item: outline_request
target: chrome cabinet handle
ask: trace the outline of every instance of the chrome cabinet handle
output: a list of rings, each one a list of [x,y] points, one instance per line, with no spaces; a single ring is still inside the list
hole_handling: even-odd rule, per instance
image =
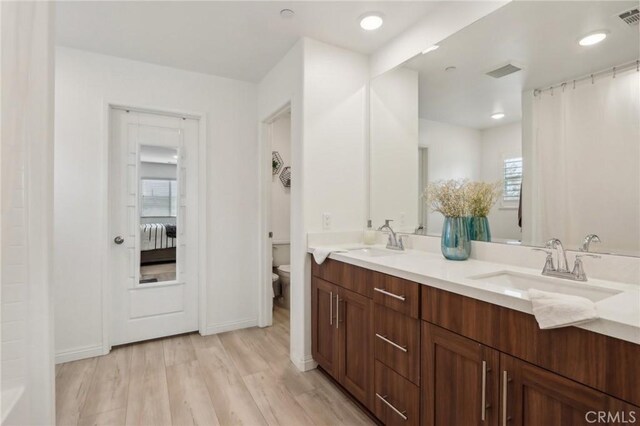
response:
[[[486,380],[487,368],[486,361],[482,360],[482,378],[481,401],[481,421],[485,422],[486,416],[486,408],[487,410],[488,406],[486,403]]]
[[[508,383],[510,380],[508,377],[508,373],[505,369],[503,372],[502,383],[503,388],[502,391],[502,408],[503,426],[507,426],[507,423],[509,419],[507,415],[507,403]]]
[[[389,407],[404,420],[408,420],[408,418],[406,415],[406,411],[401,411],[399,410],[389,402],[387,400],[387,395],[383,396],[382,396],[376,392],[376,397],[380,399],[383,402]]]
[[[397,295],[393,293],[387,291],[383,289],[378,288],[374,288],[374,291],[376,291],[385,295],[388,296],[395,298],[399,300],[404,301],[406,300],[404,295]]]
[[[116,236],[113,241],[114,241],[115,244],[121,245],[125,241],[123,237],[121,236]]]
[[[402,346],[390,340],[384,336],[377,333],[374,335],[380,339],[387,343],[404,352],[408,352],[407,348],[406,346]]]
[[[340,328],[339,327],[339,295],[336,295],[336,329]]]
[[[330,325],[333,325],[333,293],[331,290],[330,295]]]

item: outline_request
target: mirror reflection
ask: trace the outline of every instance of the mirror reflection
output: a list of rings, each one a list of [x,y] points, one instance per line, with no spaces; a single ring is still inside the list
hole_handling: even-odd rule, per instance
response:
[[[178,156],[177,149],[164,147],[144,145],[140,148],[139,180],[140,188],[139,212],[140,216],[140,284],[176,281],[177,222],[178,202],[177,168]]]
[[[560,238],[568,248],[580,248],[586,235],[598,234],[600,242],[589,245],[588,250],[640,256],[640,73],[637,68],[640,48],[638,27],[621,19],[627,11],[638,7],[637,2],[512,2],[434,46],[424,46],[426,51],[371,82],[370,195],[370,215],[375,227],[392,218],[397,230],[441,236],[444,215],[431,209],[422,196],[426,188],[451,179],[461,182],[483,182],[497,191],[486,216],[491,235],[477,236],[477,240],[541,246],[552,237]]]

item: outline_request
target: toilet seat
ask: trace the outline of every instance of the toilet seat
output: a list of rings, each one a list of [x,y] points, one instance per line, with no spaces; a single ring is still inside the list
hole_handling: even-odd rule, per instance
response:
[[[289,276],[290,272],[290,265],[279,265],[277,269],[279,274],[287,276]]]

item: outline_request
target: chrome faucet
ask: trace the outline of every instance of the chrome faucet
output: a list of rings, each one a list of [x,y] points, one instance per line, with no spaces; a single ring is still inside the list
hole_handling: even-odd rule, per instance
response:
[[[390,225],[391,220],[387,219],[384,224],[377,229],[381,231],[384,230],[389,230],[389,237],[388,242],[386,246],[387,249],[398,250],[404,250],[404,245],[401,237],[399,238],[393,230]]]
[[[555,268],[555,271],[561,273],[569,272],[567,265],[567,260],[565,251],[561,241],[557,238],[553,238],[548,240],[546,244],[547,249],[556,250],[557,256],[557,268]]]
[[[577,281],[587,281],[587,277],[583,265],[582,258],[585,257],[600,258],[601,256],[590,254],[580,254],[576,255],[573,270],[569,272],[567,265],[566,253],[560,240],[556,238],[551,238],[546,245],[547,249],[535,248],[532,250],[545,252],[547,254],[544,267],[541,275],[549,276]],[[553,250],[556,250],[558,267],[554,267],[553,254]]]
[[[580,251],[585,252],[589,252],[590,250],[590,244],[593,243],[600,243],[601,241],[597,234],[588,234],[583,240],[582,247],[581,245]]]

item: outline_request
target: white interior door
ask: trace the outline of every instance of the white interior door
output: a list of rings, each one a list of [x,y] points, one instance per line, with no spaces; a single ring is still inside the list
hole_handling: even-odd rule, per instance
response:
[[[197,168],[198,120],[116,109],[110,111],[111,121],[110,158],[110,226],[111,244],[109,268],[112,306],[110,344],[116,345],[198,330],[198,268],[197,197],[198,191]]]

